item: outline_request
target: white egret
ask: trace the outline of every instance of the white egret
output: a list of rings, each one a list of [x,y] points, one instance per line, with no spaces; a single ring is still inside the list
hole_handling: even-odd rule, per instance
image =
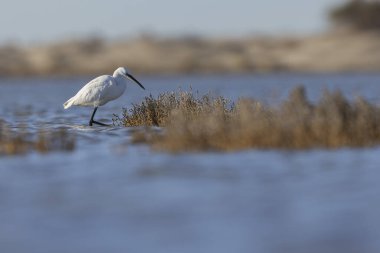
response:
[[[141,88],[145,90],[144,86],[137,80],[131,75],[125,67],[120,67],[115,70],[112,76],[108,75],[103,75],[96,78],[86,84],[83,88],[78,91],[76,95],[71,98],[63,104],[65,110],[74,105],[77,106],[93,106],[94,108],[91,118],[89,122],[89,127],[94,123],[99,125],[108,126],[100,122],[95,121],[94,117],[98,107],[118,98],[123,94],[126,88],[127,78],[137,83]]]

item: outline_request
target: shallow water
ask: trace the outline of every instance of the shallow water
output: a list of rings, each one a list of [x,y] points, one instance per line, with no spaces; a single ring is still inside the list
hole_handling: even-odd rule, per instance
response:
[[[77,91],[89,78],[61,79],[0,79],[0,117],[12,127],[26,127],[30,132],[63,128],[76,135],[77,143],[74,152],[33,153],[23,156],[0,157],[0,252],[249,252],[377,252],[380,247],[380,230],[379,176],[380,148],[296,151],[252,150],[229,153],[196,153],[172,154],[152,152],[146,145],[128,145],[130,129],[118,127],[86,127],[92,108],[72,108],[63,111],[62,103]],[[350,98],[360,95],[374,103],[380,103],[380,74],[308,75],[304,74],[140,77],[146,92],[131,83],[123,97],[98,109],[97,120],[111,123],[112,113],[121,114],[121,108],[140,101],[147,95],[191,87],[203,94],[209,91],[233,99],[247,95],[269,103],[275,103],[286,97],[290,89],[299,84],[304,84],[311,100],[316,101],[324,89],[340,89]]]

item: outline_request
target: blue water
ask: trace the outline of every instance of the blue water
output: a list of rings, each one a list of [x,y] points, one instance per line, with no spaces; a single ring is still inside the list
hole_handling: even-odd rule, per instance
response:
[[[0,252],[177,252],[344,252],[377,252],[380,247],[380,204],[379,200],[380,190],[379,178],[380,148],[294,151],[262,150],[250,150],[228,153],[193,153],[171,154],[151,151],[148,146],[128,144],[130,129],[118,127],[86,127],[92,108],[78,108],[62,109],[62,103],[77,91],[89,78],[78,78],[30,79],[0,79],[0,117],[12,127],[25,126],[31,132],[46,129],[64,128],[76,136],[77,144],[74,152],[55,152],[47,154],[32,153],[22,156],[0,157]],[[146,92],[131,83],[121,98],[98,109],[97,119],[110,123],[113,113],[120,114],[121,108],[142,100],[145,95],[180,89],[188,90],[190,86],[201,94],[208,92],[235,100],[239,97],[252,97],[271,104],[281,101],[295,85],[304,84],[310,99],[316,102],[324,89],[341,89],[349,99],[360,95],[376,104],[380,103],[380,74],[348,74],[328,75],[296,74],[203,76],[137,77],[146,86]]]

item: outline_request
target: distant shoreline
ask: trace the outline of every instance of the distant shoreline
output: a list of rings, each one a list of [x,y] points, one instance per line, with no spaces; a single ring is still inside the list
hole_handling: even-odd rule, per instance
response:
[[[85,76],[112,72],[117,66],[126,66],[135,73],[150,75],[201,74],[289,72],[322,73],[349,72],[380,72],[380,33],[370,32],[340,31],[304,37],[255,37],[219,39],[211,38],[167,38],[143,37],[122,41],[109,42],[99,39],[76,40],[26,47],[7,45],[0,46],[0,77],[37,76]]]

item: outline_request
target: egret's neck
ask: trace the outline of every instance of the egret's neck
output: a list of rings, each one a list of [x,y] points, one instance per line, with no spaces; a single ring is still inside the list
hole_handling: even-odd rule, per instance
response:
[[[115,80],[116,80],[119,85],[126,85],[127,81],[127,79],[124,75],[118,74],[116,75],[114,75]]]
[[[126,88],[127,83],[127,79],[124,75],[118,74],[115,76],[114,77],[116,81],[117,85],[122,92],[124,92]]]

